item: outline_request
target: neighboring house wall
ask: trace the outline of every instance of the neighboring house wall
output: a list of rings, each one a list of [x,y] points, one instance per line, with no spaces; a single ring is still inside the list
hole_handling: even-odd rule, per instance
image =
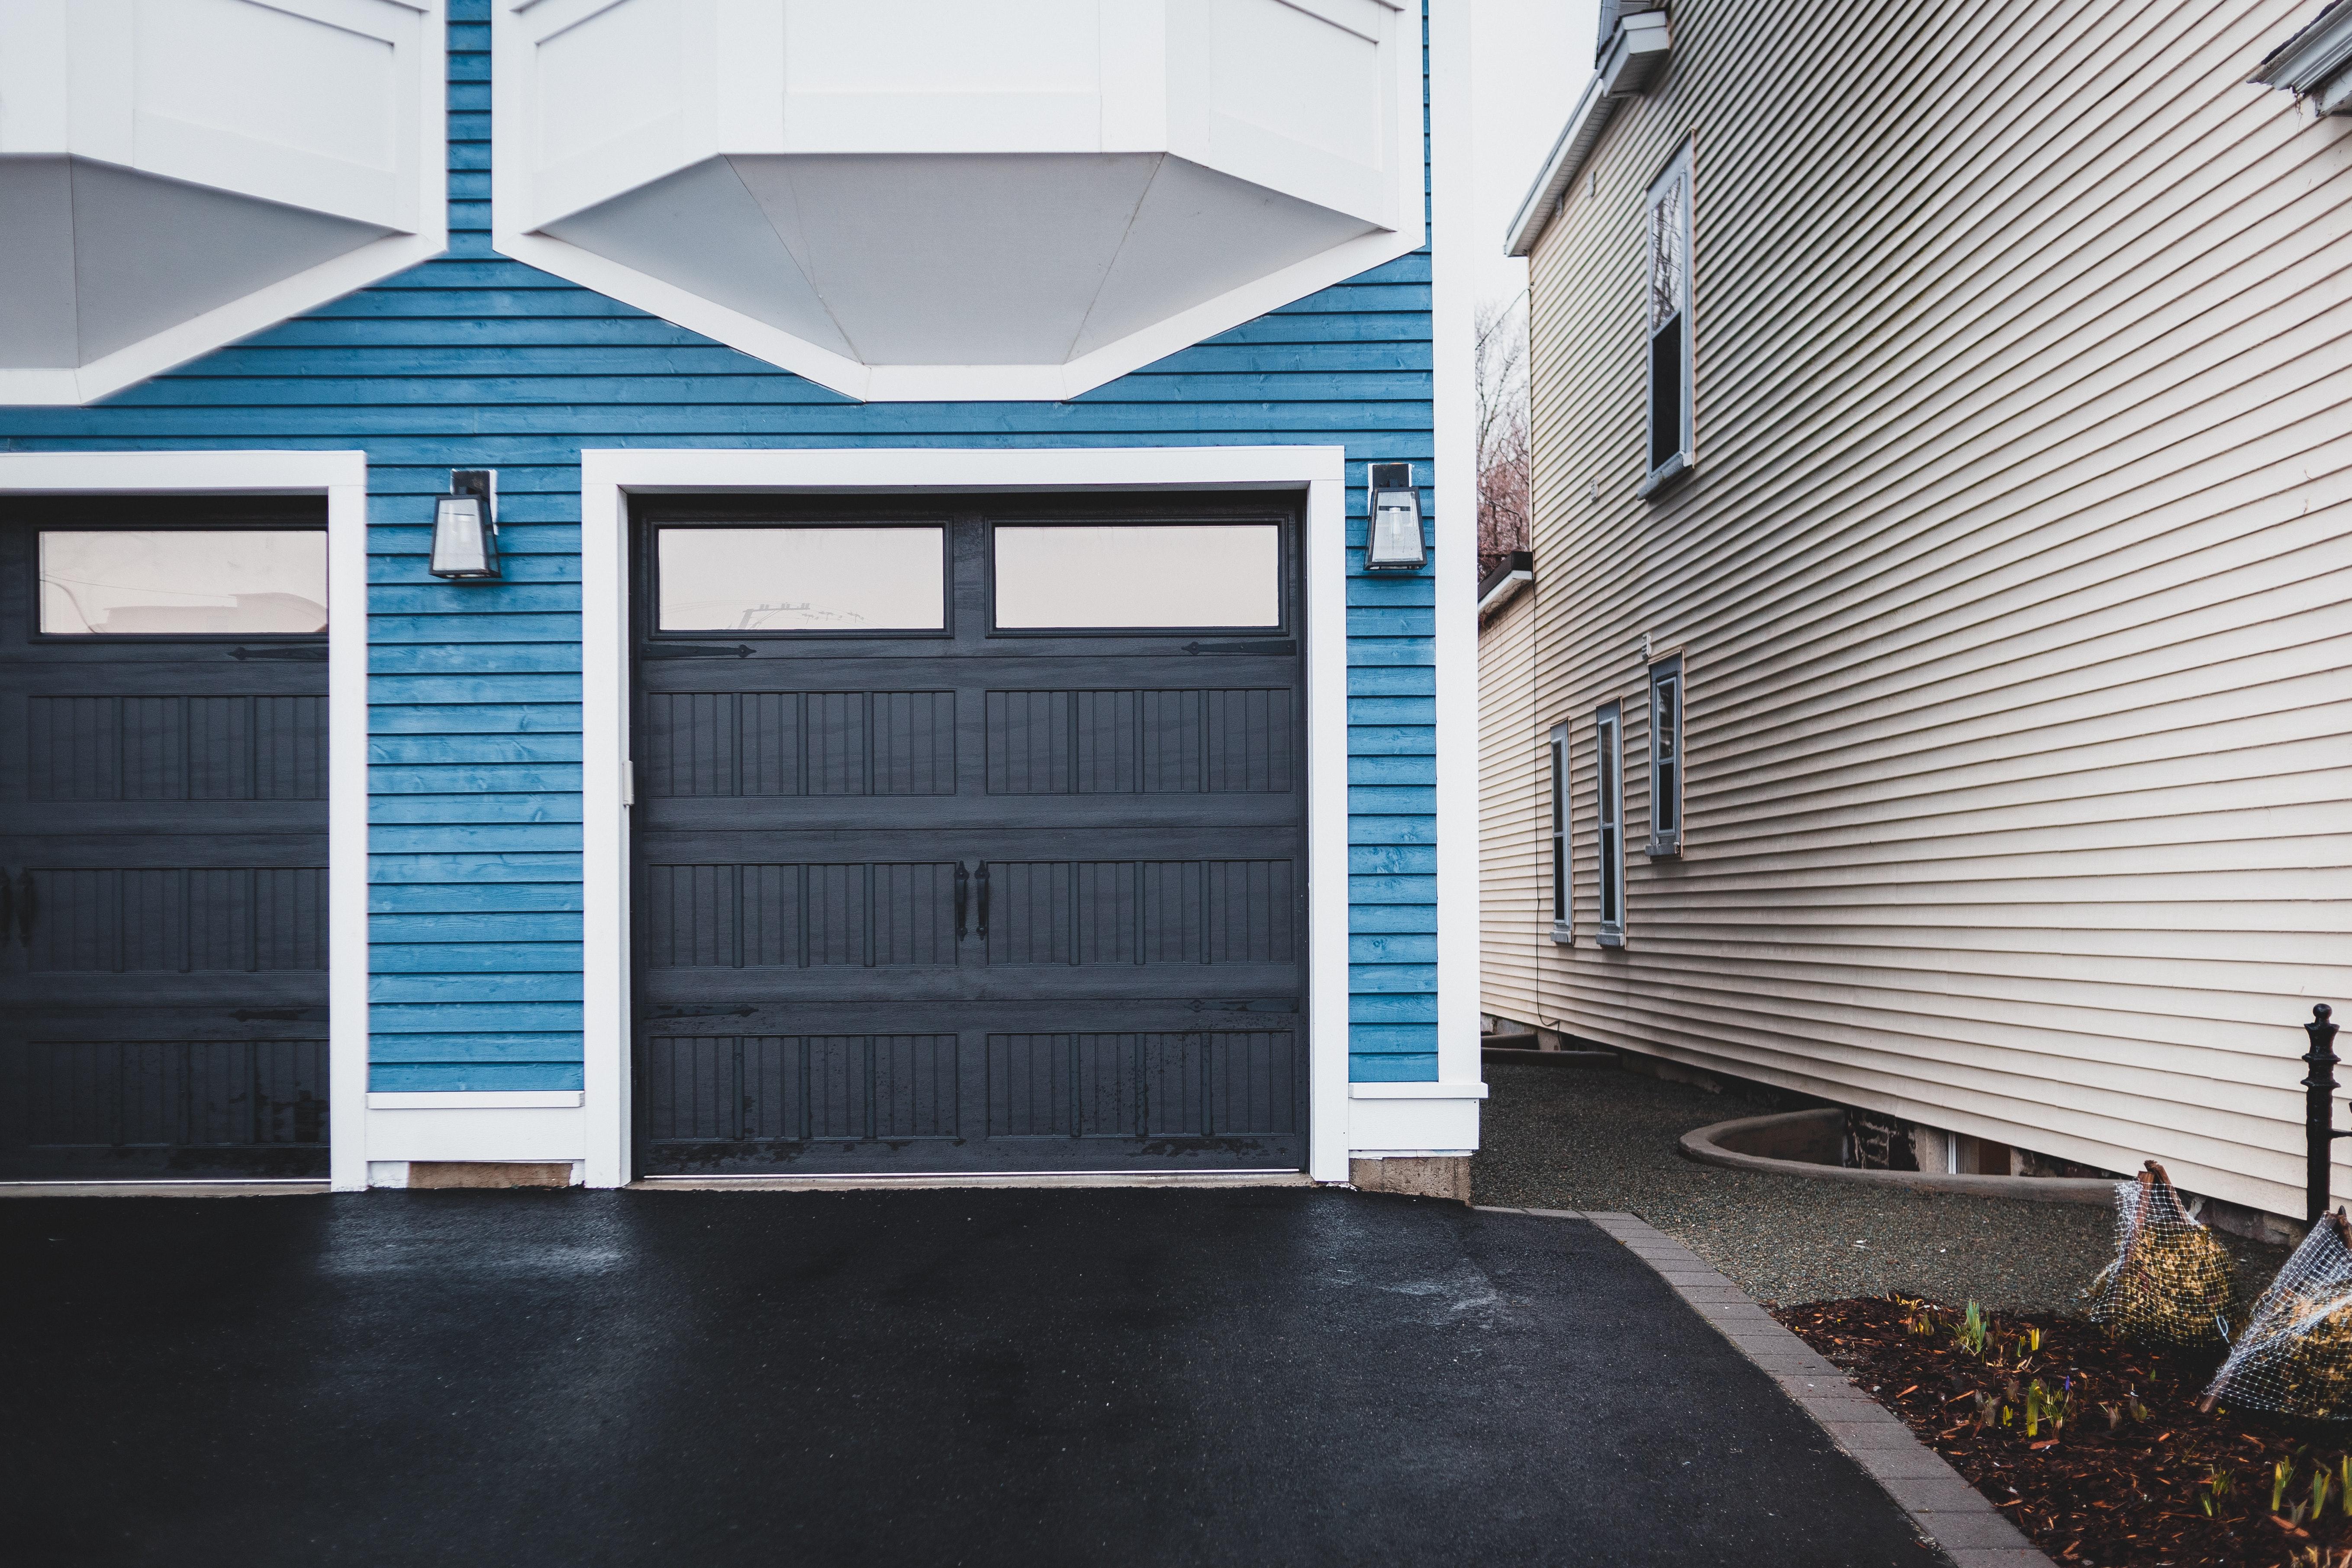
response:
[[[1431,257],[1426,248],[1319,291],[1066,402],[860,404],[688,331],[495,254],[489,237],[489,0],[449,0],[449,253],[88,406],[0,408],[0,452],[221,448],[365,448],[369,466],[373,1089],[562,1091],[582,1086],[580,453],[583,447],[1345,446],[1348,457],[1351,1077],[1378,1082],[1437,1079],[1436,575],[1363,575],[1364,464],[1412,461],[1434,526]],[[424,570],[433,502],[456,468],[496,468],[506,574],[498,584],[441,584]],[[1471,572],[1465,526],[1458,571]]]
[[[1481,1007],[1484,1014],[1525,1022],[1538,1017],[1538,944],[1549,945],[1544,876],[1549,856],[1543,795],[1546,775],[1533,676],[1538,593],[1530,586],[1490,614],[1480,631],[1481,943]]]
[[[2303,1031],[2314,1001],[2352,999],[2352,483],[2345,237],[2352,219],[2352,126],[2245,79],[2316,7],[2297,0],[2154,11],[1995,4],[1850,11],[1796,28],[1772,10],[1680,0],[1665,79],[1622,107],[1536,247],[1531,270],[1538,700],[1490,755],[1528,755],[1550,723],[1574,723],[1575,947],[1538,946],[1536,929],[1488,931],[1489,950],[1540,954],[1540,1001],[1507,966],[1487,975],[1489,1010],[2076,1162],[2126,1171],[2152,1154],[2190,1188],[2284,1213],[2301,1212]],[[1685,143],[1695,146],[1696,473],[1644,500],[1643,191]],[[1643,638],[1687,664],[1687,847],[1682,858],[1649,861]],[[1629,932],[1622,950],[1594,945],[1594,706],[1624,701]],[[1539,811],[1540,794],[1507,771],[1490,784],[1487,842],[1516,842],[1498,816]]]

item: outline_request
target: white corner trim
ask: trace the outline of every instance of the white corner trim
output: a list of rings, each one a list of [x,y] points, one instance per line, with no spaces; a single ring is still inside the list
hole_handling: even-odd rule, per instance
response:
[[[1098,448],[585,449],[582,454],[584,1037],[587,1186],[619,1186],[630,1180],[628,821],[621,785],[629,752],[628,504],[632,493],[1043,490],[1291,490],[1306,494],[1307,763],[1309,1173],[1319,1181],[1346,1181],[1350,1130],[1348,1080],[1346,599],[1346,451],[1340,446],[1102,447]]]
[[[366,739],[366,454],[362,451],[211,450],[207,451],[0,453],[0,494],[141,493],[324,493],[328,501],[330,626],[328,775],[329,1083],[331,1187],[339,1191],[360,1191],[366,1184],[363,1123],[368,1062]]]
[[[369,1091],[366,1096],[366,1106],[370,1111],[455,1110],[498,1110],[540,1109],[577,1109],[583,1104],[583,1092],[579,1090],[548,1091]]]
[[[0,370],[0,405],[85,405],[441,254],[447,247],[446,26],[443,0],[398,0],[404,7],[423,14],[418,72],[416,226],[415,232],[392,234],[267,286],[77,368]]]
[[[1486,1100],[1490,1087],[1483,1081],[1457,1081],[1386,1082],[1359,1082],[1349,1085],[1349,1097],[1353,1100]]]
[[[1478,281],[1471,65],[1475,0],[1434,0],[1430,15],[1433,218],[1433,452],[1435,462],[1433,538],[1435,773],[1436,1078],[1443,1082],[1479,1078],[1480,911],[1479,694],[1477,671],[1476,402],[1474,365]]]

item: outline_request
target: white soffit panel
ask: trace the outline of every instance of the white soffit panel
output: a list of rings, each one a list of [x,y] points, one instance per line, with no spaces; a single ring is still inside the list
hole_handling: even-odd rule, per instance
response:
[[[0,0],[0,404],[85,403],[437,254],[446,245],[441,0]]]
[[[822,0],[498,0],[494,30],[494,225],[499,249],[862,399],[1066,398],[1422,245],[1419,4],[1405,0],[884,0],[846,6]]]

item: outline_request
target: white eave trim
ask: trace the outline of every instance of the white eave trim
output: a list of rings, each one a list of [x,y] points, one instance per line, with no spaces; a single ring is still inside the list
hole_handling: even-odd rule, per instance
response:
[[[1585,88],[1538,177],[1516,214],[1507,237],[1506,255],[1523,258],[1531,252],[1570,186],[1582,171],[1622,99],[1644,92],[1664,70],[1672,45],[1664,13],[1653,11],[1622,18],[1611,47]]]
[[[2352,95],[2339,82],[2336,92],[2327,91],[2333,80],[2344,75],[2352,64],[2352,3],[2340,0],[2267,57],[2250,82],[2288,89],[2301,96],[2321,98],[2322,112],[2336,112],[2352,107]]]
[[[1532,570],[1520,569],[1510,572],[1494,584],[1477,602],[1477,613],[1482,616],[1513,597],[1527,584],[1533,581]]]

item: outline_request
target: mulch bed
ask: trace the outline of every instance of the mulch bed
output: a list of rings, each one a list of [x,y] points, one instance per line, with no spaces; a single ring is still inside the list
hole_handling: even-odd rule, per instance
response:
[[[2220,1408],[2201,1415],[2195,1405],[2217,1362],[2120,1343],[2084,1320],[2033,1313],[1990,1317],[1981,1352],[1964,1341],[1965,1314],[1950,1307],[1888,1296],[1773,1309],[1775,1317],[1902,1418],[2053,1559],[2073,1568],[2224,1565],[2228,1568],[2352,1568],[2352,1519],[2345,1512],[2348,1431],[2294,1426]],[[2272,1508],[2275,1466],[2292,1466],[2277,1511]],[[2313,1509],[2313,1478],[2323,1470],[2330,1481],[2323,1505]]]

